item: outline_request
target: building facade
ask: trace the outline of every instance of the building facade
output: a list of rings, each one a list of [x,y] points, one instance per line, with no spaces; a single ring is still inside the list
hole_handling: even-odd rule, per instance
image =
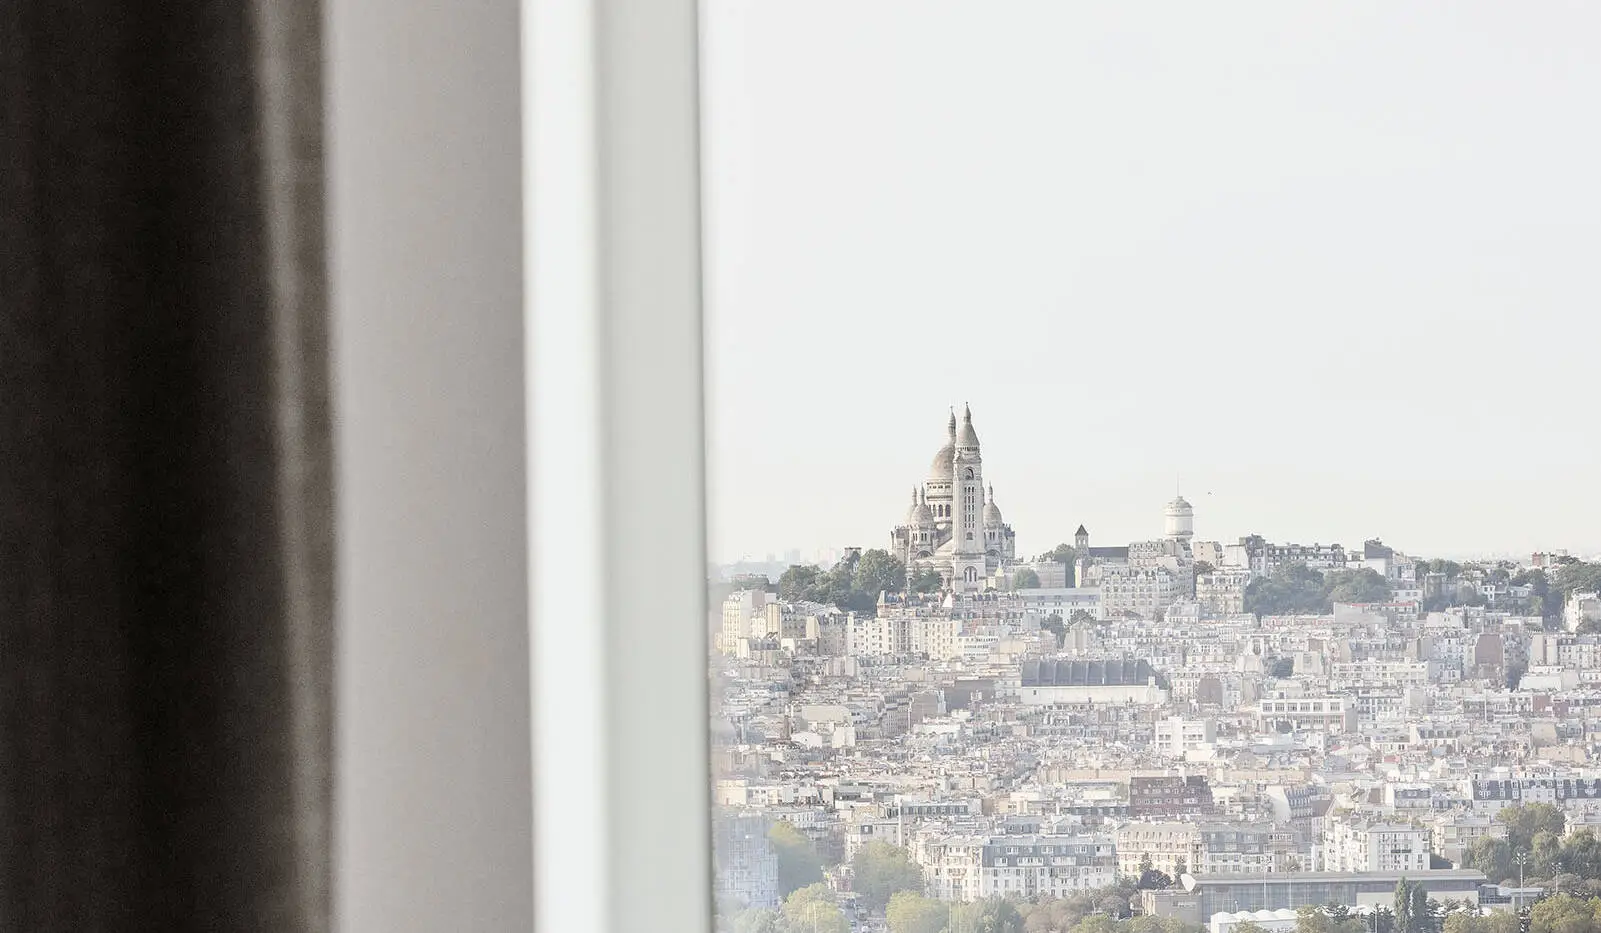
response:
[[[935,455],[927,480],[914,491],[905,522],[891,530],[891,552],[901,558],[910,573],[931,568],[939,572],[947,587],[963,592],[981,591],[995,572],[1016,559],[1015,535],[995,503],[992,487],[986,489],[983,474],[982,452],[969,409],[965,411],[959,427],[953,410],[949,421],[947,442]]]
[[[1427,871],[1430,866],[1430,834],[1428,830],[1410,824],[1390,822],[1369,822],[1343,819],[1330,821],[1323,831],[1324,868],[1329,871],[1348,872],[1408,872]]]
[[[918,839],[913,848],[913,858],[923,867],[926,890],[930,896],[949,901],[968,902],[998,895],[1029,899],[1037,897],[1061,898],[1110,885],[1116,881],[1118,865],[1113,838],[1105,835],[995,835],[980,836],[936,835]]]

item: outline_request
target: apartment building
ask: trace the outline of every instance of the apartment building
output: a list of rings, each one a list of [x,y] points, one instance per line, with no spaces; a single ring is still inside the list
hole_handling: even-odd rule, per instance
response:
[[[923,868],[926,891],[930,896],[950,901],[968,902],[996,895],[1025,898],[1044,897],[1059,898],[1113,884],[1119,867],[1113,838],[1105,835],[928,835],[913,842],[913,857]]]
[[[1118,828],[1115,835],[1117,861],[1119,873],[1126,876],[1137,876],[1143,863],[1148,860],[1152,868],[1173,877],[1196,870],[1201,854],[1200,825],[1193,823],[1171,822],[1131,822]]]
[[[1162,756],[1182,759],[1188,753],[1213,746],[1216,741],[1216,721],[1209,719],[1189,719],[1179,716],[1172,716],[1155,723],[1153,734],[1153,749]]]
[[[1330,690],[1353,689],[1359,687],[1400,688],[1428,686],[1437,676],[1437,665],[1434,661],[1384,658],[1364,658],[1359,660],[1334,662],[1331,666],[1330,677]]]
[[[1314,697],[1263,699],[1258,706],[1258,727],[1264,731],[1288,732],[1317,731],[1336,733],[1354,732],[1358,725],[1358,716],[1354,705],[1347,697]]]
[[[1124,875],[1137,875],[1147,860],[1152,868],[1174,877],[1184,874],[1266,873],[1276,870],[1276,829],[1269,824],[1158,822],[1133,822],[1118,828],[1116,835],[1116,847],[1119,872]]]
[[[1506,776],[1502,777],[1476,777],[1468,781],[1466,788],[1473,811],[1478,814],[1492,816],[1503,807],[1534,803],[1546,803],[1564,807],[1593,807],[1601,803],[1601,779],[1591,777],[1551,776],[1531,777]]]
[[[1435,819],[1431,827],[1431,842],[1434,853],[1459,865],[1464,852],[1479,838],[1486,837],[1505,839],[1507,835],[1507,826],[1491,817],[1467,813],[1451,813],[1441,815]]]
[[[1140,819],[1163,819],[1210,814],[1216,808],[1209,781],[1201,775],[1135,776],[1129,780],[1129,808],[1131,816]]]
[[[773,908],[779,904],[777,856],[766,836],[773,822],[761,813],[721,811],[715,815],[713,828],[715,894],[719,900],[728,900],[753,908]]]
[[[1356,819],[1330,820],[1323,830],[1323,854],[1325,870],[1339,872],[1390,872],[1427,871],[1430,866],[1430,830],[1408,824],[1391,822],[1367,822]]]
[[[1226,568],[1196,575],[1195,584],[1195,599],[1204,611],[1214,616],[1225,616],[1243,613],[1245,591],[1253,576],[1248,569]]]

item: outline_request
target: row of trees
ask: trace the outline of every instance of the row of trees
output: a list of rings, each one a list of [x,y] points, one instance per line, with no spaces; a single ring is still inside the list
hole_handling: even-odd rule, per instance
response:
[[[1131,915],[1130,902],[1138,887],[1135,879],[1125,879],[1105,888],[1083,892],[1070,897],[1024,904],[996,897],[973,904],[953,904],[924,896],[923,873],[904,848],[875,841],[859,848],[849,863],[850,885],[860,907],[885,916],[893,933],[1115,933],[1200,933],[1172,922],[1153,918],[1133,918],[1133,927],[1123,921]],[[767,835],[776,855],[781,906],[778,910],[748,909],[724,916],[718,928],[733,933],[809,933],[815,924],[819,932],[849,928],[836,896],[823,880],[823,860],[809,840],[790,823],[776,822]],[[1163,886],[1153,879],[1150,886]]]
[[[1418,560],[1415,565],[1417,574],[1440,573],[1447,584],[1445,591],[1425,599],[1424,608],[1431,612],[1454,606],[1487,604],[1487,599],[1470,587],[1458,586],[1458,582],[1471,571],[1488,583],[1530,588],[1528,598],[1507,607],[1516,611],[1545,618],[1548,624],[1560,617],[1564,603],[1573,593],[1601,590],[1601,564],[1584,562],[1572,557],[1560,557],[1551,571],[1539,568],[1520,570],[1509,562],[1490,564],[1463,564],[1448,560]]]
[[[886,917],[891,933],[1200,933],[1200,927],[1172,918],[1130,917],[1130,900],[1135,886],[1126,880],[1111,886],[1059,899],[1045,898],[1030,903],[996,896],[970,904],[954,904],[910,892],[897,893],[889,902]]]
[[[1593,897],[1584,898],[1566,894],[1561,894],[1545,898],[1534,904],[1528,911],[1528,933],[1601,933],[1601,898]],[[1462,930],[1448,933],[1503,933],[1503,931]]]
[[[921,868],[904,849],[887,843],[875,841],[861,846],[849,863],[854,888],[863,905],[874,911],[882,911],[895,893],[903,891],[921,892],[924,888]],[[824,881],[823,859],[807,837],[788,822],[780,820],[769,830],[768,839],[776,855],[779,895],[786,898],[795,891]]]
[[[1280,567],[1268,576],[1256,578],[1247,586],[1244,599],[1244,610],[1261,615],[1325,614],[1332,611],[1333,602],[1360,603],[1385,602],[1393,596],[1389,581],[1382,575],[1371,569],[1329,571],[1325,573],[1314,570],[1298,562]]]
[[[1463,867],[1478,869],[1494,880],[1516,880],[1521,868],[1526,879],[1556,891],[1577,892],[1590,895],[1601,895],[1601,839],[1587,829],[1566,836],[1563,810],[1549,804],[1531,804],[1503,809],[1496,818],[1507,826],[1507,838],[1482,837],[1473,841],[1463,854]]]
[[[836,933],[848,933],[850,926],[833,891],[823,882],[822,861],[808,840],[786,821],[779,821],[768,834],[778,859],[778,877],[782,906],[779,910],[755,909],[743,910],[733,917],[732,933]],[[908,895],[921,897],[923,886],[922,871],[903,848],[879,841],[863,845],[851,860],[852,890],[856,893],[858,905],[876,913],[885,912],[897,897]]]
[[[926,570],[909,575],[902,561],[882,549],[873,549],[840,561],[827,572],[813,565],[793,565],[782,574],[779,581],[779,596],[786,601],[808,601],[834,605],[843,610],[866,614],[875,613],[879,594],[883,592],[931,593],[939,589],[941,581],[937,572]]]

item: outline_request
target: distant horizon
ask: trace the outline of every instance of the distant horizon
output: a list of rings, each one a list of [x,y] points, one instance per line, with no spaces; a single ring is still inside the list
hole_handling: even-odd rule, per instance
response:
[[[709,554],[718,558],[844,546],[884,547],[943,439],[948,407],[971,403],[988,481],[1024,555],[1043,553],[1084,523],[1098,543],[1158,538],[1176,476],[1196,510],[1196,537],[1354,544],[1373,537],[1424,557],[1601,552],[1601,435],[1592,427],[1601,279],[1592,272],[1601,241],[1601,123],[1584,118],[1601,83],[1601,5],[1525,8],[1472,1],[1434,9],[1359,1],[1334,8],[1257,3],[1224,18],[1205,6],[1070,5],[1024,0],[982,5],[710,0],[706,7],[703,86]]]
[[[864,551],[873,549],[890,550],[885,544],[874,545],[847,545],[815,549],[793,548],[775,550],[769,555],[748,555],[737,558],[710,560],[709,566],[724,569],[742,564],[801,565],[820,566],[826,562],[818,559],[822,553],[841,552],[851,547],[860,547]],[[1447,560],[1465,563],[1500,561],[1513,561],[1526,565],[1535,552],[1464,553],[1417,553],[1384,540],[1385,545],[1410,558],[1432,560]],[[1347,548],[1359,547],[1362,542],[1320,541],[1289,539],[1276,539],[1264,536],[1270,544],[1338,544]],[[1557,553],[1566,550],[1568,555],[1586,561],[1601,559],[1601,552],[1566,548],[1551,548],[1541,553]],[[1051,546],[1019,555],[1019,560],[1027,561],[1042,555],[1056,546]],[[1224,544],[1235,544],[1239,536],[1226,540],[1196,536],[1196,541],[1220,541]],[[793,562],[783,555],[797,550],[800,556]],[[1058,543],[1072,543],[1070,534],[1066,540]],[[1117,546],[1141,539],[1131,539],[1130,542],[1118,542]]]

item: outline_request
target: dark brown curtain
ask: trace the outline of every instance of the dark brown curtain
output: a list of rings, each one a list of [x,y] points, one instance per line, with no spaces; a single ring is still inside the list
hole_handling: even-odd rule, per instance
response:
[[[331,569],[332,543],[323,250],[319,9],[309,0],[4,0],[0,8],[0,928],[9,931],[322,931],[329,927]]]

